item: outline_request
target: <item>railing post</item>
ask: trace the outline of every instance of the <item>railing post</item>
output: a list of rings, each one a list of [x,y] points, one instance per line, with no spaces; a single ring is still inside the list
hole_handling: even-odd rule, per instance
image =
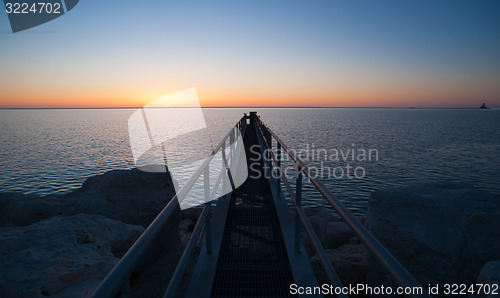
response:
[[[210,199],[210,190],[209,169],[209,163],[204,170],[204,174],[203,178],[204,182],[205,207],[209,209],[208,212],[205,223],[206,237],[205,241],[206,243],[207,254],[211,254],[212,250],[212,236],[211,217],[210,210],[211,206]]]
[[[224,168],[228,167],[227,166],[226,152],[225,147],[226,140],[225,139],[221,148],[222,159]]]
[[[228,164],[230,163],[231,167],[230,168],[234,166],[234,159],[235,151],[234,149],[236,145],[236,143],[235,143],[237,138],[236,131],[237,130],[233,129],[230,135],[229,149],[230,149],[229,155],[229,159]]]
[[[226,140],[225,141],[224,139],[223,144],[220,150],[221,150],[222,158],[222,168],[226,173],[227,174],[223,175],[222,182],[222,186],[223,190],[226,190],[228,186],[229,181],[228,180],[226,158],[225,146]]]
[[[281,170],[281,145],[277,140],[277,146],[276,163],[278,176],[276,180],[276,184],[277,188],[276,187],[278,197],[280,196],[281,184],[281,175],[283,175],[283,173]]]
[[[299,213],[298,209],[301,208],[302,190],[302,172],[298,165],[297,164],[297,169],[298,173],[296,183],[296,204],[295,217],[296,215],[295,222],[295,253],[301,253],[300,250],[300,222]]]
[[[270,149],[272,149],[272,141],[270,132],[266,129],[266,137],[269,148]]]
[[[280,167],[281,167],[281,145],[278,141],[277,144],[277,156],[276,154],[277,158],[276,158],[277,160],[277,166]]]
[[[266,135],[268,147],[268,156],[269,166],[271,169],[272,171],[272,160],[271,156],[272,144],[272,140],[270,132],[266,129]]]

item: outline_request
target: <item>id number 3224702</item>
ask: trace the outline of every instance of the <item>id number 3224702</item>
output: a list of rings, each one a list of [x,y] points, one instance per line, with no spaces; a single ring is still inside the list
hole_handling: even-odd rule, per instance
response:
[[[19,3],[5,3],[6,10],[7,14],[39,14],[43,13],[52,14],[58,14],[62,13],[61,3],[40,2],[36,3]]]

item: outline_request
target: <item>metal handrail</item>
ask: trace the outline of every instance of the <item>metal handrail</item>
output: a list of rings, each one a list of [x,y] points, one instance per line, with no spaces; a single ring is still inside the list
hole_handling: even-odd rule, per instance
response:
[[[298,167],[298,172],[302,171],[321,194],[337,212],[339,215],[351,229],[360,239],[371,254],[388,272],[395,280],[398,285],[404,287],[419,287],[423,289],[423,294],[417,295],[408,295],[411,297],[431,297],[420,284],[399,262],[378,240],[371,232],[367,230],[341,202],[331,193],[323,183],[315,178],[310,172],[309,168],[295,152],[290,150],[283,142],[262,120],[259,115],[255,115],[257,124],[265,128],[266,132],[270,134],[275,139],[277,143],[292,159]],[[281,168],[279,168],[281,173]],[[286,176],[282,174],[281,176]]]
[[[273,152],[269,150],[270,158],[274,162],[286,189],[295,207],[296,215],[295,246],[295,252],[299,254],[300,237],[299,222],[299,218],[303,225],[307,234],[310,239],[324,269],[328,280],[330,284],[341,289],[343,286],[324,249],[321,244],[319,239],[300,204],[301,188],[301,184],[297,185],[296,191],[294,192],[289,182],[280,165],[280,160],[275,156]],[[264,146],[269,149],[271,148],[271,144],[268,143],[260,126],[256,125]],[[300,170],[296,182],[302,181],[302,176]],[[337,297],[348,297],[346,294],[340,293]],[[278,197],[280,187],[279,180],[277,180],[278,188]]]
[[[226,140],[232,135],[234,131],[240,130],[246,126],[246,122],[247,116],[245,115],[236,123],[200,166],[157,216],[110,272],[95,291],[92,297],[98,298],[103,297],[112,297],[120,291],[130,274],[135,268],[144,254],[154,241],[168,221],[179,207],[178,197],[182,198],[186,196],[202,174],[209,165],[212,159],[225,144]],[[227,170],[223,166],[221,171]],[[206,223],[208,219],[204,221]]]
[[[188,264],[189,259],[194,251],[195,246],[203,228],[205,221],[209,220],[208,214],[210,211],[210,207],[209,203],[206,203],[204,208],[197,221],[190,238],[178,263],[176,267],[165,292],[163,296],[165,298],[173,297],[175,294],[181,281]],[[217,190],[222,179],[224,172],[223,169],[219,175],[213,188],[209,195],[211,200],[216,197]],[[241,131],[242,138],[244,137],[246,125],[240,120],[238,126]],[[226,165],[225,169],[230,173],[230,169]],[[245,120],[247,118],[245,116],[241,119]],[[207,248],[207,252],[211,250]],[[207,240],[210,238],[207,235]],[[208,241],[206,245],[210,246],[208,243]],[[207,191],[206,187],[204,191]]]

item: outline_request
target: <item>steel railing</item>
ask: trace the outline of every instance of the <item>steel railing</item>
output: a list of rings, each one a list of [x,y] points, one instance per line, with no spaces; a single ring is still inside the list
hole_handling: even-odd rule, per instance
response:
[[[226,156],[226,143],[229,138],[229,144],[235,141],[238,135],[244,135],[247,124],[247,116],[245,115],[239,120],[192,175],[151,223],[147,228],[115,266],[101,283],[94,293],[92,297],[114,297],[124,286],[128,280],[131,273],[136,267],[146,252],[154,243],[167,223],[179,208],[179,198],[184,198],[203,174],[204,186],[205,204],[196,224],[191,236],[181,257],[170,281],[165,296],[169,296],[176,292],[191,255],[203,228],[205,228],[205,232],[207,252],[211,252],[211,218],[210,213],[211,205],[210,201],[214,199],[220,184],[221,180],[225,181],[224,177],[226,172],[234,191],[234,186],[228,164],[232,155],[231,153],[229,159]],[[222,167],[212,191],[210,191],[209,174],[209,166],[213,158],[221,149],[223,166]]]
[[[301,205],[302,179],[302,172],[306,175],[309,180],[319,192],[337,212],[338,214],[350,228],[360,239],[371,254],[394,279],[398,286],[413,288],[419,288],[423,290],[423,294],[413,295],[407,295],[410,297],[431,297],[419,283],[399,262],[376,238],[364,225],[357,220],[354,216],[327,188],[324,184],[313,176],[305,163],[294,151],[290,150],[276,134],[270,130],[258,115],[252,114],[255,120],[262,147],[266,149],[264,157],[270,165],[268,169],[273,170],[272,163],[274,163],[276,171],[279,171],[281,180],[288,192],[294,205],[296,214],[295,247],[297,253],[300,246],[300,220],[302,223],[306,233],[309,237],[315,249],[326,272],[328,280],[335,286],[341,286],[340,281],[328,258]],[[282,149],[286,152],[297,166],[297,173],[296,190],[294,192],[281,166],[281,153]],[[272,151],[272,137],[276,142],[277,146],[276,156]],[[281,189],[280,180],[277,178],[277,186],[278,194]],[[338,295],[342,297],[346,297],[346,295]]]
[[[256,127],[262,151],[269,155],[264,157],[264,162],[274,162],[279,173],[279,175],[295,207],[295,232],[294,247],[295,253],[301,253],[300,248],[301,244],[300,239],[300,220],[304,226],[305,230],[315,250],[325,271],[327,279],[331,285],[340,288],[344,287],[343,286],[329,259],[305,213],[301,206],[302,194],[302,172],[299,170],[296,180],[296,187],[294,192],[286,176],[282,171],[281,164],[281,144],[277,141],[277,157],[271,150],[272,148],[271,135],[269,131],[263,130],[263,125],[257,121]],[[279,197],[281,189],[280,180],[276,179],[277,194]],[[337,297],[348,297],[348,295],[340,293]],[[272,164],[269,164],[266,168],[272,171]]]

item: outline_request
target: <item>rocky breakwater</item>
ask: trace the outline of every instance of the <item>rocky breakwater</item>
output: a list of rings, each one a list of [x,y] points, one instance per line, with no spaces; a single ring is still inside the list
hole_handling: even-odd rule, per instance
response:
[[[339,218],[335,216],[333,211],[322,210],[306,209],[305,211],[313,228],[317,235],[333,267],[344,285],[365,283],[369,267],[369,259],[368,252],[364,246],[347,225]],[[328,281],[319,257],[313,248],[312,244],[304,232],[302,237],[312,265],[319,283],[328,283]],[[360,222],[364,223],[365,217],[359,218]]]
[[[2,297],[85,297],[91,294],[96,287],[160,211],[174,194],[174,189],[169,175],[165,174],[147,173],[135,169],[112,171],[87,179],[80,189],[64,195],[35,196],[16,193],[0,193],[0,292]],[[155,251],[147,255],[150,260],[179,246],[180,240],[178,228],[180,217],[180,211],[165,229]]]
[[[475,283],[483,267],[490,262],[500,259],[500,203],[500,197],[478,189],[467,184],[455,183],[432,183],[427,184],[375,192],[369,200],[369,208],[366,225],[372,232],[421,284],[470,284]],[[388,284],[384,274],[376,263],[372,263],[368,279],[371,284]],[[487,279],[493,269],[498,267],[490,264],[482,272],[480,279]]]

